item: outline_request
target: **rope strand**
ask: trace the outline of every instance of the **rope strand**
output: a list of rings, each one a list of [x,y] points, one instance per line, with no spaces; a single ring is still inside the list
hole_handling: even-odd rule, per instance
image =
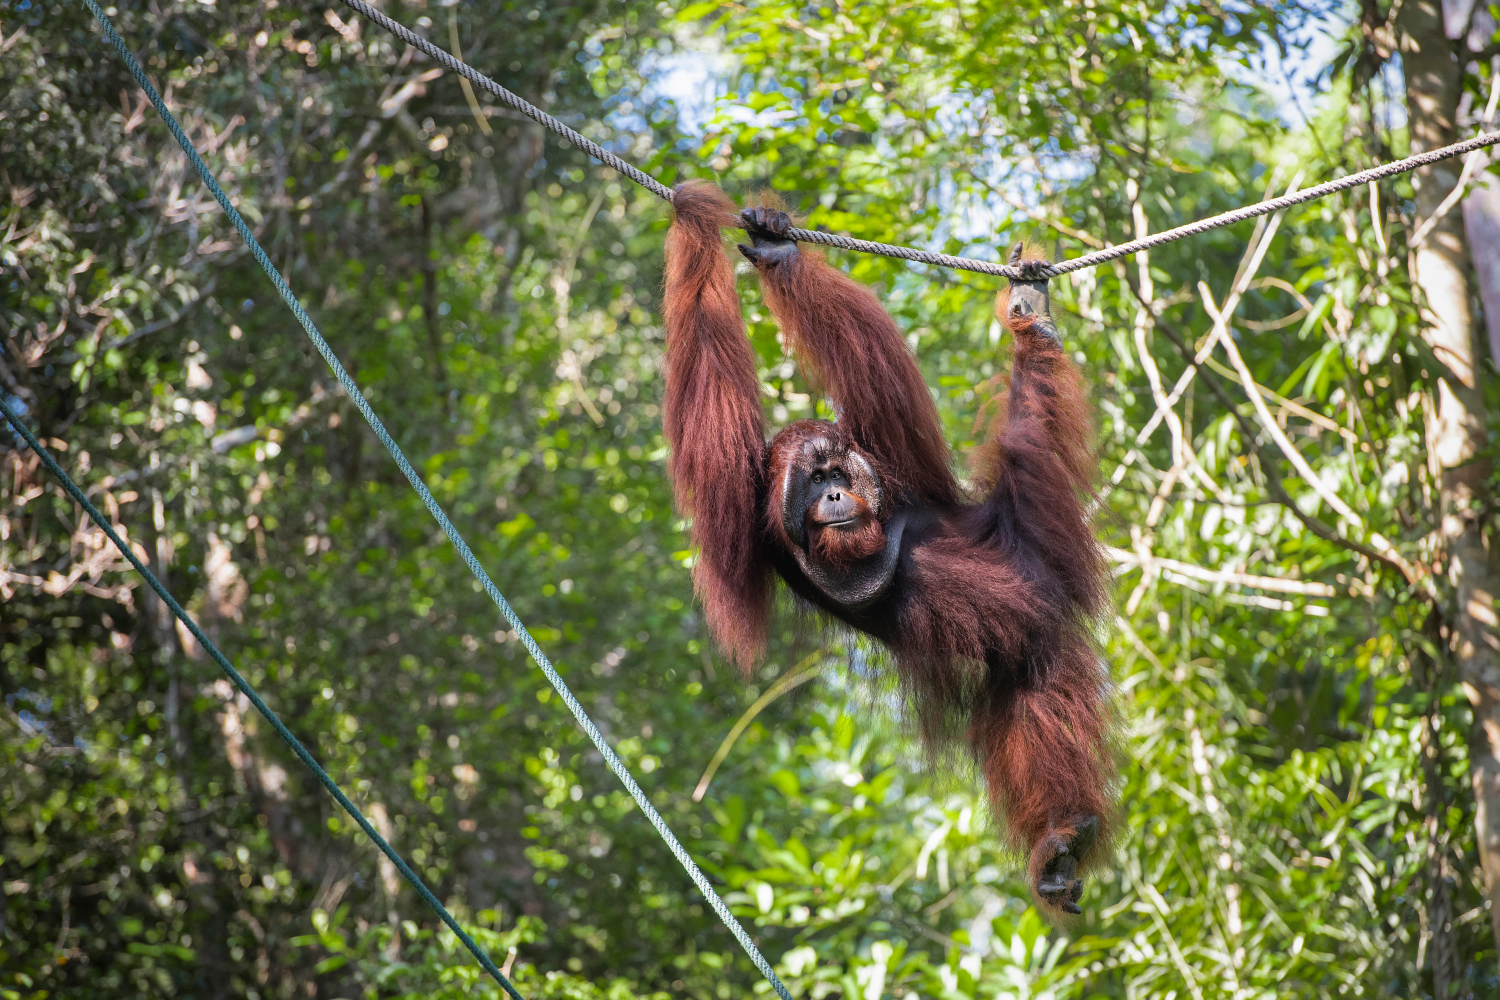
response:
[[[321,356],[463,560],[600,753],[709,904],[782,1000],[793,1000],[789,990],[663,819],[480,563],[474,553],[384,425],[236,209],[95,0],[83,0],[167,126],[211,194],[220,205]],[[606,161],[668,197],[666,188],[557,122],[555,128],[585,144],[591,155],[609,157]],[[428,892],[425,896],[485,968],[504,985],[507,980]],[[508,92],[490,82],[488,89]]]
[[[1288,195],[1247,206],[1140,239],[1052,264],[1040,270],[1045,277],[1053,277],[1087,268],[1148,249],[1275,212],[1366,183],[1403,173],[1500,142],[1500,131],[1366,170]],[[670,203],[674,195],[668,187],[500,85],[426,39],[404,27],[361,0],[339,0],[343,4],[486,91]],[[793,228],[787,234],[797,241],[1009,278],[1021,277],[1018,268],[985,260],[948,255],[910,247],[861,240],[843,235]]]

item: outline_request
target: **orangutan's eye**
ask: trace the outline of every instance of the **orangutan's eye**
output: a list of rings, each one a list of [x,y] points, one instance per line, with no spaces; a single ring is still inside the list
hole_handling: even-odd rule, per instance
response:
[[[812,477],[812,482],[816,484],[820,484],[824,482],[824,476],[822,472],[815,472]]]

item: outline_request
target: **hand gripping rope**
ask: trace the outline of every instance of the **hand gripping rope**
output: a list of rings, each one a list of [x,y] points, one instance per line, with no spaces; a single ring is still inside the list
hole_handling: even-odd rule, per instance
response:
[[[793,1000],[788,989],[674,834],[538,645],[386,429],[240,215],[96,1],[83,0],[179,144],[197,173],[216,199],[336,377],[464,561],[608,764],[716,913],[781,999]],[[522,999],[487,956],[359,812],[220,653],[214,659],[266,717],[324,785],[354,817],[494,978],[517,1000]],[[102,517],[73,485],[71,492],[199,640],[207,650],[215,648],[109,527]],[[55,462],[47,462],[50,472],[71,485]],[[5,416],[18,429],[22,426],[6,406]],[[35,437],[23,430],[23,434],[41,456]]]
[[[1092,267],[1117,258],[1278,211],[1360,185],[1410,171],[1500,142],[1499,131],[1349,175],[1285,196],[1250,205],[1140,239],[1048,265],[1041,271],[1048,278]],[[339,0],[343,4],[568,141],[666,201],[671,202],[674,194],[668,187],[486,77],[454,56],[360,0]],[[1021,277],[1019,270],[1012,266],[907,247],[860,240],[842,235],[792,228],[786,234],[797,241],[898,258],[932,265],[1013,278]]]

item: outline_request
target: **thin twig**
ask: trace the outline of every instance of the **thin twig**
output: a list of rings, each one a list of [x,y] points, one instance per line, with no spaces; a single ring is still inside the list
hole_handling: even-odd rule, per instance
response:
[[[471,112],[483,135],[489,135],[493,132],[479,103],[470,82],[466,77],[460,76],[460,84]],[[462,60],[456,6],[450,8],[449,21],[449,32],[453,53],[456,58]]]
[[[1399,572],[1408,585],[1419,586],[1436,607],[1436,596],[1428,579],[1378,534],[1371,536],[1381,550],[1341,536],[1324,521],[1301,510],[1285,488],[1275,464],[1263,456],[1254,425],[1241,412],[1218,378],[1200,372],[1206,385],[1237,423],[1243,443],[1256,459],[1266,478],[1268,492],[1272,499],[1287,509],[1315,536],[1361,555],[1372,561],[1387,565]],[[1158,315],[1156,319],[1157,327],[1174,345],[1183,359],[1192,367],[1198,366],[1194,351],[1171,325]],[[1139,290],[1127,282],[1133,294],[1141,298]]]
[[[563,350],[563,362],[582,405],[596,425],[602,426],[606,420],[588,397],[582,381],[582,366],[575,353],[567,346],[566,337],[570,324],[571,288],[571,277],[581,250],[584,238],[602,203],[605,188],[601,187],[586,212],[568,254],[554,278],[554,288],[557,305],[557,318],[556,323]]]
[[[1290,440],[1271,414],[1248,367],[1239,352],[1231,336],[1223,336],[1220,340],[1263,426],[1293,466],[1318,495],[1356,530],[1363,531],[1363,522],[1345,502],[1327,487]],[[1206,283],[1199,281],[1198,286],[1205,308],[1218,324],[1228,327],[1228,312],[1215,307],[1211,292]]]
[[[703,774],[692,795],[693,802],[701,801],[716,772],[742,733],[760,712],[779,696],[816,677],[825,667],[827,663],[820,663],[808,669],[803,668],[823,655],[823,650],[819,649],[806,657],[779,679],[746,710],[722,742]]]
[[[1143,554],[1107,546],[1105,552],[1110,560],[1125,566],[1139,566],[1147,570],[1157,567],[1205,582],[1229,584],[1276,592],[1322,597],[1335,597],[1340,591],[1328,584],[1284,578],[1262,576],[1221,569],[1217,570],[1149,554]]]
[[[1280,223],[1281,215],[1277,214],[1269,220],[1262,220],[1258,223],[1239,265],[1224,307],[1227,315],[1232,314],[1257,272]],[[1218,340],[1226,334],[1226,322],[1216,322],[1202,347],[1197,352],[1194,363],[1185,369],[1166,402],[1168,408],[1174,406],[1195,376],[1197,366],[1210,355]],[[1160,403],[1156,411],[1137,437],[1137,444],[1143,444],[1165,414]],[[1289,193],[1295,190],[1302,177],[1300,172],[1288,187]],[[1279,177],[1279,171],[1267,187],[1267,193],[1274,189]]]

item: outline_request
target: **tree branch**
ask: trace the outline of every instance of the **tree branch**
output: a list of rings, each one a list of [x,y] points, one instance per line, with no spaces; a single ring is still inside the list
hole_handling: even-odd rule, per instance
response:
[[[1243,360],[1228,331],[1229,317],[1228,309],[1220,310],[1215,307],[1210,290],[1205,282],[1199,281],[1198,286],[1205,308],[1214,319],[1225,326],[1225,334],[1220,339],[1259,418],[1261,424],[1296,470],[1308,483],[1317,495],[1354,528],[1362,531],[1364,526],[1360,518],[1336,493],[1326,486],[1276,422],[1259,392],[1251,372]]]
[[[1267,459],[1257,440],[1258,426],[1241,413],[1236,402],[1225,389],[1216,375],[1199,368],[1191,347],[1163,317],[1157,316],[1156,326],[1173,344],[1188,365],[1198,370],[1201,380],[1235,419],[1246,447],[1255,455],[1266,478],[1268,492],[1273,500],[1289,510],[1307,529],[1320,538],[1361,555],[1374,562],[1384,564],[1396,570],[1408,585],[1419,588],[1437,606],[1436,598],[1429,588],[1419,586],[1424,577],[1398,553],[1379,551],[1364,544],[1341,536],[1323,520],[1303,512],[1285,488],[1275,462]],[[1136,298],[1149,308],[1149,303],[1127,278],[1126,283]]]

